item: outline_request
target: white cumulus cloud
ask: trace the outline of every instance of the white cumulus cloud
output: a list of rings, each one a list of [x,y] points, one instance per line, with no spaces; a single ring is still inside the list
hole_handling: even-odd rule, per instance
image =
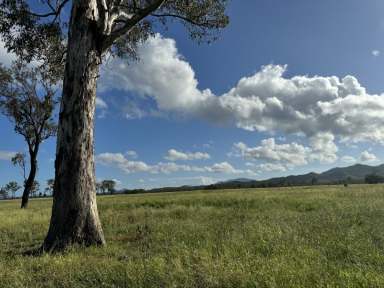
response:
[[[225,173],[230,174],[243,173],[243,171],[235,169],[230,163],[226,162],[221,162],[223,163],[217,163],[210,167],[205,167],[206,171],[210,172],[219,173]]]
[[[360,158],[359,158],[361,162],[374,162],[378,161],[378,159],[376,155],[368,151],[363,151],[360,156]]]
[[[247,170],[246,171],[235,169],[229,162],[216,163],[211,166],[198,166],[184,165],[178,164],[174,162],[160,162],[152,165],[141,161],[134,161],[126,158],[123,154],[119,153],[102,153],[95,156],[96,162],[99,164],[111,167],[115,167],[123,171],[128,174],[135,173],[140,173],[140,172],[156,174],[161,173],[165,174],[169,174],[179,172],[199,172],[197,173],[206,172],[214,173],[235,174],[249,174],[252,172]]]
[[[259,146],[251,147],[242,142],[234,143],[233,150],[230,155],[244,158],[246,160],[267,162],[259,165],[257,165],[251,162],[246,163],[246,166],[258,168],[264,171],[285,171],[297,166],[302,166],[314,161],[318,161],[321,163],[334,163],[338,158],[337,154],[338,148],[334,142],[334,138],[332,134],[323,134],[321,133],[310,138],[310,146],[305,146],[295,142],[278,144],[275,138],[270,138],[262,140]]]
[[[262,140],[260,146],[254,147],[249,147],[245,144],[241,142],[234,144],[235,155],[241,156],[245,159],[251,160],[255,160],[272,161],[281,162],[289,164],[296,166],[305,165],[308,163],[307,158],[310,152],[309,148],[302,145],[296,143],[282,144],[277,144],[274,138],[271,138]]]
[[[311,151],[310,160],[317,160],[321,163],[334,163],[338,158],[337,154],[338,148],[334,141],[335,139],[334,135],[328,132],[329,133],[319,133],[311,137],[310,140]]]
[[[259,165],[256,167],[262,171],[260,172],[283,172],[287,171],[287,167],[285,165],[278,163],[264,163]]]
[[[380,94],[369,94],[354,76],[346,76],[342,78],[335,76],[314,76],[302,75],[289,78],[284,76],[288,66],[274,65],[266,65],[253,75],[240,79],[237,85],[222,95],[216,95],[209,89],[200,89],[195,73],[191,66],[179,53],[174,40],[157,35],[139,47],[140,61],[129,64],[120,59],[113,59],[109,65],[114,69],[103,69],[100,83],[103,91],[114,89],[135,93],[144,97],[149,97],[154,100],[159,110],[178,113],[188,116],[201,118],[217,123],[233,123],[239,128],[256,131],[280,132],[290,134],[301,134],[313,139],[323,138],[323,143],[313,145],[328,145],[329,156],[322,153],[321,161],[330,162],[335,160],[334,153],[337,149],[333,144],[332,137],[348,142],[370,141],[384,143],[384,96]]]
[[[210,155],[208,153],[200,152],[193,152],[195,153],[187,152],[182,152],[175,149],[170,149],[169,151],[168,149],[167,155],[163,158],[169,161],[176,161],[180,160],[184,161],[199,160],[205,160],[210,159]]]

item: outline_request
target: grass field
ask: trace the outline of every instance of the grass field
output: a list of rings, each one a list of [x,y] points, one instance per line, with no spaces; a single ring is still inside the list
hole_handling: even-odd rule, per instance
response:
[[[104,248],[76,248],[61,255],[34,257],[23,256],[23,252],[40,244],[47,231],[51,204],[50,200],[32,200],[29,210],[25,211],[18,209],[19,203],[15,201],[0,201],[0,287],[384,287],[384,186],[352,186],[347,188],[338,186],[215,191],[144,195],[99,197],[98,204],[108,245]]]

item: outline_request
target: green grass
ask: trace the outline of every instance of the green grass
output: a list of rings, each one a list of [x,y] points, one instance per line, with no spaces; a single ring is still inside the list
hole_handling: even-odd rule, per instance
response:
[[[104,248],[76,248],[64,254],[35,257],[22,256],[23,252],[40,244],[48,228],[51,200],[32,200],[28,211],[18,209],[19,203],[15,201],[0,202],[0,287],[319,287],[384,287],[384,186],[352,186],[347,188],[336,186],[217,191],[101,197],[97,200],[108,245]]]

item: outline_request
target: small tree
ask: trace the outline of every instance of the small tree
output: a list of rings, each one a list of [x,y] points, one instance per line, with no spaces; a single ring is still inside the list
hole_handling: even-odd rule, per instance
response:
[[[15,193],[21,188],[18,184],[17,182],[13,181],[9,182],[5,187],[5,188],[8,192],[12,194],[12,199],[15,199]]]
[[[33,183],[31,190],[31,193],[32,197],[36,198],[39,194],[40,192],[40,184],[39,182],[35,180]]]
[[[3,187],[1,187],[0,190],[0,196],[2,200],[3,198],[3,200],[8,198],[8,191]]]
[[[45,193],[48,195],[53,195],[54,187],[54,179],[50,179],[48,180],[47,181],[47,185],[45,189]]]
[[[101,184],[104,195],[106,191],[107,192],[111,194],[113,194],[115,191],[116,182],[113,180],[103,180]]]
[[[370,184],[375,184],[384,183],[384,177],[376,174],[369,174],[367,175],[366,175],[365,179],[365,183]]]
[[[37,161],[37,157],[40,145],[43,141],[56,134],[56,125],[53,117],[53,113],[57,100],[55,96],[54,84],[56,80],[41,67],[29,67],[25,63],[18,61],[13,64],[12,68],[6,68],[0,65],[0,107],[2,112],[13,122],[15,131],[19,134],[23,136],[27,144],[29,153],[29,174],[26,178],[26,158],[24,154],[18,153],[12,160],[13,163],[19,165],[22,169],[25,182],[22,198],[21,208],[27,208],[29,196],[32,190],[38,167]]]

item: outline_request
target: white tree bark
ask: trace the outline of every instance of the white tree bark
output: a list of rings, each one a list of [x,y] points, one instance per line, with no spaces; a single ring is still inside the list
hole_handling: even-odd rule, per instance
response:
[[[45,251],[61,250],[72,244],[91,245],[101,245],[105,244],[104,236],[99,218],[96,201],[94,157],[94,119],[96,92],[96,86],[102,54],[101,48],[102,42],[98,26],[99,15],[96,0],[89,0],[85,1],[73,1],[72,11],[69,30],[67,58],[63,86],[63,90],[57,139],[57,148],[55,166],[54,200],[49,231],[43,245]]]
[[[108,7],[108,1],[102,0],[73,0],[68,39],[68,47],[64,77],[62,98],[58,130],[55,169],[54,197],[50,227],[42,248],[45,251],[62,250],[73,244],[94,245],[104,245],[105,241],[99,218],[96,201],[94,162],[94,141],[93,136],[96,93],[96,87],[98,75],[103,53],[113,44],[115,40],[127,33],[139,22],[163,4],[166,0],[155,0],[144,9],[132,16],[126,14],[117,6]],[[124,25],[113,32],[114,21],[122,17],[126,20]]]

